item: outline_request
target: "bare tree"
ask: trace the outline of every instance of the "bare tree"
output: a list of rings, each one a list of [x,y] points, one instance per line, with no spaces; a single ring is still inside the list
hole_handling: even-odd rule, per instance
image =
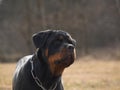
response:
[[[44,0],[37,0],[37,6],[39,15],[38,13],[39,16],[41,13],[42,19],[42,28],[45,29],[46,29],[46,18],[45,9]]]
[[[120,1],[119,0],[115,0],[116,4],[116,6],[118,10],[119,16],[120,14]]]
[[[32,21],[32,12],[31,5],[30,7],[31,1],[29,0],[24,0],[24,4],[25,8],[24,7],[25,10],[24,15],[25,13],[24,20],[23,19],[24,23],[22,23],[23,26],[21,27],[25,27],[21,30],[20,31],[21,35],[22,35],[26,42],[26,44],[28,48],[28,52],[32,52],[33,48],[32,50],[31,38],[30,38],[32,35],[32,26],[33,28],[32,24],[33,26]]]

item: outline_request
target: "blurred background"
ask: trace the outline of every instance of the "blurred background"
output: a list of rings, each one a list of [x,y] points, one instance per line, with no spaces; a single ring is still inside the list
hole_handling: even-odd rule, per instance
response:
[[[100,57],[105,56],[116,57],[120,60],[120,54],[119,52],[120,44],[120,2],[119,0],[0,0],[0,61],[3,62],[17,61],[17,59],[25,55],[33,53],[35,49],[32,42],[32,35],[37,32],[40,31],[48,29],[56,29],[64,30],[68,32],[72,35],[72,37],[76,39],[77,43],[77,56],[83,56],[91,54],[96,57]]]
[[[29,54],[33,54],[35,51],[35,47],[32,40],[32,35],[37,32],[49,29],[54,30],[63,30],[69,32],[74,39],[76,39],[77,43],[76,49],[77,51],[77,59],[75,63],[71,67],[67,68],[63,74],[64,86],[65,90],[120,90],[120,0],[0,0],[0,90],[12,90],[12,79],[14,71],[15,71],[16,63],[20,58]]]

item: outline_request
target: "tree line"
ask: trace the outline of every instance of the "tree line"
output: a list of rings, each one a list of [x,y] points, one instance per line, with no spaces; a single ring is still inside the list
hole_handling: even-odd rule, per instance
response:
[[[0,53],[0,61],[13,61],[20,57],[24,55],[33,53],[35,49],[32,42],[32,35],[36,32],[48,29],[57,29],[64,30],[68,32],[76,39],[77,43],[77,47],[76,47],[78,52],[83,52],[86,54],[90,52],[88,51],[95,48],[99,48],[112,45],[114,44],[118,44],[120,40],[120,1],[118,0],[2,0],[0,6],[0,46],[1,44]]]

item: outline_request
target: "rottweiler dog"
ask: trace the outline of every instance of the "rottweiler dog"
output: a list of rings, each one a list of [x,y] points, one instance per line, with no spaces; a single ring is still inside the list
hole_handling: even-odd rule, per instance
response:
[[[16,70],[13,79],[13,85],[12,89],[15,90],[64,90],[61,79],[62,74],[65,68],[71,65],[74,61],[76,57],[76,53],[75,48],[76,42],[67,32],[60,30],[46,30],[37,33],[33,35],[33,41],[36,48],[36,50],[34,54],[23,57],[17,64]]]

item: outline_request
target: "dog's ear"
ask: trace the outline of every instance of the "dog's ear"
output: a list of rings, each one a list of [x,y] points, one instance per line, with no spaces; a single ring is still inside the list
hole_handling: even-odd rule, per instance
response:
[[[36,48],[41,48],[45,45],[46,41],[47,40],[49,36],[52,32],[51,30],[45,30],[47,31],[42,31],[38,33],[34,34],[32,38],[33,38],[33,41]]]

